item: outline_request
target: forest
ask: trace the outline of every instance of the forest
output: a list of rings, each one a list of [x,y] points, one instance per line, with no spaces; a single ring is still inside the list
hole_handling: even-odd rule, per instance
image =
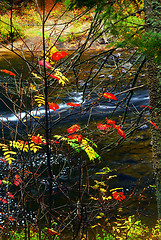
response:
[[[120,240],[161,239],[161,97],[161,31],[160,27],[161,4],[159,0],[73,0],[0,0],[0,139],[0,239],[5,240],[10,239],[41,240],[45,239],[64,240]]]

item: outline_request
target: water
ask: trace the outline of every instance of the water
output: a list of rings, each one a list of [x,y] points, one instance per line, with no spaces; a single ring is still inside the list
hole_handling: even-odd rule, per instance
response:
[[[89,82],[85,90],[84,86],[85,82],[84,78],[90,71],[86,65],[80,74],[78,84],[79,91],[74,87],[75,83],[72,76],[73,72],[68,75],[71,76],[71,82],[70,86],[62,90],[62,99],[58,101],[59,109],[50,113],[52,117],[52,125],[54,123],[56,127],[55,132],[66,132],[67,128],[76,123],[80,123],[82,127],[90,122],[91,132],[91,137],[95,143],[95,138],[99,143],[97,152],[103,157],[100,163],[96,162],[96,164],[89,163],[89,172],[90,184],[94,184],[94,180],[100,180],[103,176],[99,175],[95,175],[95,172],[101,172],[106,165],[115,171],[117,175],[117,179],[111,183],[110,187],[123,187],[126,196],[132,193],[135,188],[136,194],[144,188],[147,188],[145,195],[148,198],[153,196],[154,198],[150,206],[146,208],[146,211],[142,211],[142,220],[152,226],[157,218],[155,196],[154,190],[148,186],[154,184],[154,178],[152,172],[152,164],[150,131],[148,122],[143,120],[138,130],[124,142],[119,146],[115,145],[116,148],[110,151],[110,142],[114,141],[116,136],[109,136],[109,138],[104,139],[104,132],[96,133],[96,127],[98,122],[104,122],[106,117],[114,119],[120,125],[120,116],[122,116],[126,108],[126,104],[122,103],[116,109],[117,103],[106,99],[102,101],[98,101],[99,92],[103,89],[113,92],[117,97],[120,102],[126,97],[126,92],[119,95],[120,91],[125,91],[130,87],[129,76],[125,79],[117,81],[116,79],[116,73],[112,73],[108,70],[112,60],[110,60],[105,69],[100,72],[94,83]],[[44,118],[45,110],[42,105],[39,109],[35,108],[28,112],[22,110],[20,113],[17,109],[15,116],[1,100],[0,105],[0,120],[10,125],[10,127],[15,126],[16,122],[19,121],[19,116],[22,119],[30,118],[30,115]],[[141,110],[140,106],[149,104],[148,90],[145,86],[134,91],[128,107],[129,111],[127,115],[126,123],[128,127],[135,120],[136,116],[139,116]],[[23,71],[24,76],[28,76],[28,67],[18,60],[17,56],[4,53],[1,59],[1,69],[7,69],[12,71],[11,66],[19,73]],[[70,185],[71,186],[78,181],[78,174],[79,158],[78,163],[74,160],[75,166],[72,172],[68,164],[61,173],[58,179],[58,183],[62,183],[66,186]],[[63,156],[57,156],[58,161],[53,160],[53,164],[55,167],[55,176],[58,173],[66,160]],[[10,85],[14,85],[12,77],[5,76],[5,74],[2,74],[0,81],[3,82],[10,79]],[[81,103],[80,107],[73,109],[65,104],[68,102],[72,102]],[[139,86],[146,81],[143,69],[143,71],[137,85]],[[130,205],[127,213],[132,214],[136,212],[136,205]],[[42,181],[44,190],[48,183],[47,179],[43,179]],[[125,65],[120,69],[123,72],[132,65]],[[148,204],[148,199],[142,202],[140,209],[144,209],[144,204]],[[99,86],[96,91],[91,90],[100,84],[101,80],[103,87],[99,88]],[[87,109],[93,105],[92,112]],[[53,185],[53,191],[57,189],[56,185]],[[98,68],[94,67],[93,72],[96,72]],[[147,120],[149,116],[148,110],[146,116]],[[55,202],[60,205],[60,201],[57,202],[58,197]],[[114,88],[114,84],[117,84],[117,89]],[[90,53],[91,58],[94,53]],[[3,97],[2,95],[2,100],[7,100]],[[60,122],[60,117],[64,119]],[[42,164],[46,166],[46,161]],[[103,83],[103,79],[107,78]],[[11,108],[13,106],[8,103]],[[77,156],[71,154],[72,157]],[[84,57],[86,60],[87,56]]]

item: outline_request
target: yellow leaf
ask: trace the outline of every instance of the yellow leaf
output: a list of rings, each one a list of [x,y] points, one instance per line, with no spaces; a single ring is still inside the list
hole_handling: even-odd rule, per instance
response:
[[[96,216],[97,220],[98,219],[102,218],[102,216]]]
[[[70,81],[58,70],[60,69],[55,69],[55,74],[54,75],[59,78],[59,83],[63,86],[66,84],[68,84],[66,83]]]
[[[12,151],[8,151],[3,153],[5,154],[3,155],[14,154],[18,154],[16,152]]]
[[[82,139],[81,144],[82,145],[80,145],[82,149],[86,152],[90,160],[94,161],[96,158],[100,158],[100,157],[89,144],[87,140]]]
[[[15,159],[11,157],[5,160],[9,161],[14,161]]]
[[[101,192],[106,192],[108,190],[101,188],[100,189]]]
[[[98,198],[90,197],[90,199],[94,200],[98,200]]]
[[[91,228],[94,228],[98,226],[99,225],[95,225],[91,226]]]
[[[31,83],[30,84],[30,89],[36,91],[36,87]]]
[[[110,192],[119,190],[123,190],[123,188],[113,188],[115,189],[111,189]]]
[[[12,162],[12,161],[13,160],[9,160],[8,162],[10,166]]]
[[[111,196],[107,197],[102,196],[102,199],[107,201],[111,199],[113,198]]]
[[[41,79],[41,77],[39,77],[36,73],[32,73],[32,75],[38,79]]]

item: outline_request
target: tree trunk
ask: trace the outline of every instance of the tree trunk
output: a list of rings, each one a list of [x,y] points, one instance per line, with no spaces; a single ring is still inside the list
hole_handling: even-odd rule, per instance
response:
[[[157,200],[158,214],[158,218],[160,222],[160,226],[161,224],[161,76],[161,66],[157,63],[154,61],[156,60],[151,58],[153,57],[147,57],[148,81],[148,85],[150,101],[150,105],[152,108],[150,116],[151,117],[151,121],[155,123],[159,129],[152,125],[151,129],[152,133],[152,141],[153,159],[153,163],[154,171],[156,179],[156,188]],[[152,35],[155,32],[159,33],[160,31],[160,12],[161,8],[160,1],[148,0],[144,0],[145,8],[145,26],[146,32],[151,32]]]

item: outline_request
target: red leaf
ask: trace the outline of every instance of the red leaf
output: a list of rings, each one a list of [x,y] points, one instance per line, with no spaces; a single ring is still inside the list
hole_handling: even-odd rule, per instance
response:
[[[117,131],[120,136],[124,138],[126,138],[124,131],[120,128],[117,128]]]
[[[1,158],[0,161],[1,161],[5,163],[7,162],[5,160]]]
[[[121,129],[122,128],[118,125],[113,124],[113,128],[117,129]]]
[[[54,111],[60,108],[59,107],[58,105],[54,103],[49,103],[48,101],[48,108],[54,110]]]
[[[65,51],[61,51],[61,56],[62,58],[67,56],[67,53]]]
[[[71,134],[80,130],[80,126],[78,124],[74,124],[76,125],[72,125],[69,129],[68,127],[67,131],[70,135]]]
[[[159,129],[159,127],[154,123],[155,122],[149,121],[155,128]]]
[[[17,75],[12,72],[5,69],[1,70],[0,71],[6,73],[10,75],[16,76]]]
[[[125,199],[127,197],[125,197],[123,192],[118,192],[116,191],[112,193],[113,198],[116,200],[121,201]]]
[[[103,94],[103,97],[110,99],[117,100],[117,98],[115,97],[116,96],[110,93],[107,92]]]
[[[42,143],[42,141],[40,137],[36,136],[32,136],[31,139],[34,143],[38,144]]]
[[[112,119],[108,119],[106,120],[107,124],[115,124],[115,121],[111,120]]]
[[[47,68],[51,68],[52,67],[51,64],[46,61],[45,61],[45,65]],[[44,61],[42,60],[41,59],[38,63],[40,64],[38,65],[44,66]]]
[[[19,175],[15,175],[15,178],[18,179],[21,177]]]
[[[2,202],[5,204],[7,204],[7,200],[6,199],[2,199]]]
[[[19,179],[15,179],[14,181],[14,185],[17,186],[20,184],[21,180]]]
[[[59,80],[61,79],[57,77],[52,74],[47,73],[49,76],[55,79]]]
[[[2,184],[2,180],[0,180],[0,186]]]
[[[104,124],[99,123],[97,126],[97,127],[99,130],[103,130],[107,129],[111,127],[110,125]]]
[[[20,176],[19,175],[15,175],[14,185],[18,186],[21,182]]]
[[[147,108],[152,109],[152,107],[144,105],[139,106],[142,108],[142,107],[146,107]]]
[[[79,143],[80,143],[83,137],[82,135],[74,134],[69,136],[68,135],[68,139],[72,140],[73,139],[77,139]]]
[[[61,52],[55,52],[54,54],[53,52],[52,59],[56,61],[57,61],[61,59],[62,57]]]
[[[9,193],[8,191],[8,196],[13,199],[15,198],[10,191]]]
[[[10,219],[8,220],[12,222],[16,219],[15,218],[14,219],[11,215],[8,219]]]
[[[78,103],[68,102],[67,105],[70,106],[75,107],[79,107],[81,105]]]
[[[49,236],[54,235],[61,235],[59,233],[52,229],[49,229],[48,227],[47,231],[48,235],[51,235]]]

